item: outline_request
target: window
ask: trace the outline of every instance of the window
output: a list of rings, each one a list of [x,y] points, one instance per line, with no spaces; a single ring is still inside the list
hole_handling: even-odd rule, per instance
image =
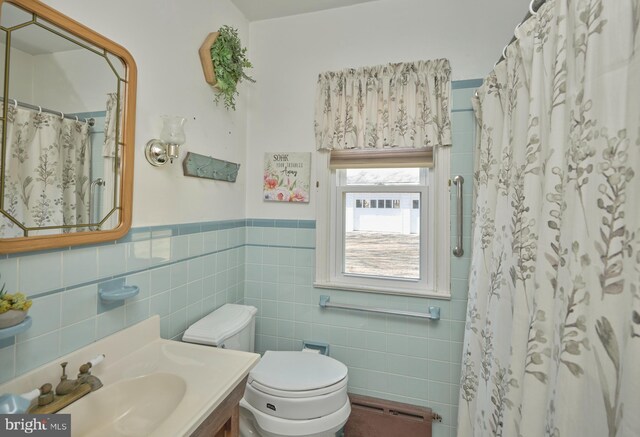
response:
[[[421,167],[386,168],[380,167],[365,168],[361,165],[331,169],[326,161],[319,168],[319,202],[327,201],[328,209],[318,205],[316,287],[336,288],[399,294],[441,297],[449,297],[449,192],[448,187],[449,149],[438,151],[438,163],[445,169]],[[371,205],[368,210],[358,205]]]
[[[338,240],[339,248],[342,258],[338,267],[347,276],[357,276],[359,280],[368,278],[387,278],[401,280],[420,280],[421,271],[427,272],[426,259],[420,259],[421,248],[425,243],[421,237],[421,212],[410,209],[411,201],[415,198],[428,197],[429,169],[407,168],[399,169],[349,169],[337,170],[337,195],[342,201],[338,203],[336,212],[343,224]],[[352,207],[356,199],[379,194],[382,190],[388,198],[384,199],[371,200],[372,209],[376,204],[378,210],[360,211]],[[392,203],[404,204],[405,208],[392,209]]]
[[[446,59],[357,68],[319,74],[317,85],[314,126],[317,154],[316,259],[315,286],[320,287],[424,296],[449,297],[449,234],[449,180],[451,133],[450,106],[451,96],[450,65]],[[363,209],[353,208],[357,199],[363,199]],[[404,247],[400,242],[400,237],[408,239]],[[372,207],[366,211],[365,202]]]

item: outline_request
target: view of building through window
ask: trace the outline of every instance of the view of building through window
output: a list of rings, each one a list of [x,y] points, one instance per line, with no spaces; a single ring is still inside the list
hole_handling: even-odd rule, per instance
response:
[[[421,194],[418,189],[413,192],[409,189],[397,190],[401,187],[421,185],[420,169],[346,169],[346,187],[344,202],[344,274],[410,279],[420,279],[420,216]],[[355,191],[349,190],[350,185]]]

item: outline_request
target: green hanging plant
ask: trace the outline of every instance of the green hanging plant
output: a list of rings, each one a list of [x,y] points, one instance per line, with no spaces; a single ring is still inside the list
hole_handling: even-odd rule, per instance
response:
[[[237,30],[229,26],[225,25],[219,29],[219,34],[210,48],[211,60],[213,64],[216,80],[217,91],[214,102],[219,103],[222,99],[226,109],[235,109],[235,97],[239,94],[237,90],[237,85],[243,80],[247,80],[255,83],[255,80],[245,73],[245,69],[252,68],[252,64],[247,58],[246,53],[247,49],[242,47],[238,35]]]

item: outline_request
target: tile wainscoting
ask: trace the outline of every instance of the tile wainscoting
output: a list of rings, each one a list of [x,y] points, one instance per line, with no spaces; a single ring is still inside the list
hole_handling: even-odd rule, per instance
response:
[[[228,221],[134,229],[123,239],[114,243],[52,251],[5,256],[0,261],[0,272],[9,290],[20,290],[34,300],[30,312],[33,322],[32,328],[20,335],[0,341],[0,383],[156,314],[161,315],[161,330],[163,338],[179,338],[188,325],[225,303],[242,301],[245,257],[245,232],[247,220]],[[99,302],[98,287],[102,284],[122,277],[128,285],[137,285],[141,293],[121,305],[110,305],[107,309]]]

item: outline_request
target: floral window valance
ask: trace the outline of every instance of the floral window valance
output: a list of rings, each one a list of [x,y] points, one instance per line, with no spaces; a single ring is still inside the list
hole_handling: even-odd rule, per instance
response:
[[[319,74],[317,86],[315,121],[316,146],[318,150],[418,148],[451,145],[450,99],[451,93],[450,64],[446,59],[406,63],[399,63]]]

